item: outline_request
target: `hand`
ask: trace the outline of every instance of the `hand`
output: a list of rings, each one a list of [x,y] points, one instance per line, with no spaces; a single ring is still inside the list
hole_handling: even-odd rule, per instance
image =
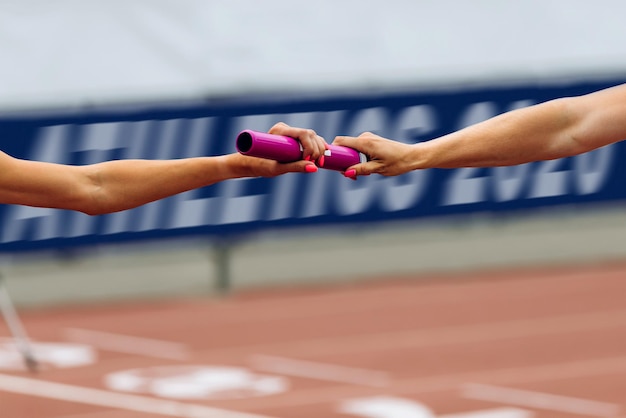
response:
[[[282,122],[278,122],[267,132],[271,134],[287,136],[298,140],[302,144],[303,150],[303,158],[307,161],[317,161],[322,158],[327,145],[324,139],[320,136],[312,129],[308,129],[292,127]]]
[[[368,175],[374,173],[386,176],[394,176],[406,173],[412,169],[412,151],[414,151],[414,146],[384,138],[369,132],[365,132],[357,137],[341,136],[336,137],[333,144],[353,148],[363,153],[369,157],[369,161],[351,166],[344,172],[344,176],[355,179],[359,175]]]
[[[267,132],[271,134],[288,136],[297,140],[302,144],[303,150],[303,160],[290,163],[279,163],[273,160],[246,156],[239,154],[234,154],[229,156],[231,167],[237,167],[236,176],[255,177],[272,177],[291,172],[299,172],[312,173],[319,170],[314,161],[319,160],[323,166],[323,154],[327,146],[325,140],[310,129],[292,127],[280,121]]]

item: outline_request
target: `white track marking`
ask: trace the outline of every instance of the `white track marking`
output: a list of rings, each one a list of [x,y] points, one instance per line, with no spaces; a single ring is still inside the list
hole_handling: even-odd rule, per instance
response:
[[[471,383],[463,385],[462,396],[468,399],[487,401],[533,408],[581,415],[603,417],[612,417],[617,415],[620,411],[620,406],[615,404],[590,400],[579,398],[556,395],[546,393],[531,391],[488,385]]]
[[[90,345],[99,349],[124,353],[135,354],[152,357],[184,361],[189,358],[189,350],[184,344],[180,343],[145,338],[98,331],[72,328],[67,328],[65,332],[67,338],[72,341]]]
[[[428,407],[420,402],[410,399],[386,396],[369,397],[344,400],[339,406],[338,411],[342,413],[359,416],[365,418],[435,418],[435,413]],[[439,418],[531,418],[534,414],[530,411],[508,407],[500,408],[444,415],[438,415]]]
[[[354,415],[365,418],[436,418],[434,412],[428,407],[420,402],[409,399],[385,396],[376,396],[372,397],[345,400],[340,406],[339,413]]]
[[[110,410],[99,411],[88,413],[75,414],[69,415],[65,415],[54,417],[55,418],[128,418],[128,411],[121,410],[117,409],[108,409]]]
[[[194,404],[190,404],[135,395],[122,394],[96,389],[44,381],[36,379],[5,375],[0,374],[0,391],[58,400],[111,408],[116,408],[131,411],[185,418],[270,418],[270,417],[247,413],[231,411]]]
[[[402,379],[394,379],[384,390],[388,396],[417,395],[417,394],[450,391],[456,390],[467,382],[478,381],[484,381],[501,385],[513,385],[523,383],[541,382],[565,379],[579,379],[591,376],[614,375],[618,373],[626,373],[626,356],[617,357],[593,359],[570,362],[485,370]],[[371,393],[372,389],[366,389],[352,385],[337,386],[294,390],[287,393],[270,397],[240,400],[237,405],[241,410],[282,408],[316,404],[339,401],[347,398],[363,396],[364,392]]]
[[[483,410],[464,413],[460,413],[444,415],[439,416],[439,418],[532,418],[535,414],[531,411],[515,408],[497,408],[495,409]]]
[[[300,360],[274,356],[262,355],[255,355],[250,359],[251,363],[254,368],[262,371],[291,376],[296,376],[321,380],[348,383],[366,386],[381,387],[387,386],[390,380],[387,373],[379,371],[349,367],[331,364]]]

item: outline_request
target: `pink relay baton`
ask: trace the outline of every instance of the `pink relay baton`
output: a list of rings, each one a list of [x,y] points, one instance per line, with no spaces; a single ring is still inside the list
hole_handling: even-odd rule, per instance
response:
[[[293,138],[286,136],[276,135],[249,130],[244,130],[237,135],[236,146],[238,152],[244,155],[270,159],[283,163],[294,162],[302,159],[303,155],[303,150],[300,142]],[[367,161],[367,157],[363,154],[351,148],[342,146],[329,145],[329,149],[325,150],[324,155],[324,163],[323,168],[333,170],[344,171],[351,166],[359,163]]]

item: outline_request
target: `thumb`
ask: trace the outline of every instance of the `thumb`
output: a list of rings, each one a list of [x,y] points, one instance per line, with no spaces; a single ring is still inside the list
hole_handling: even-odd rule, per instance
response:
[[[357,137],[345,136],[336,136],[333,142],[333,145],[336,145],[348,147],[361,151],[359,148],[359,142],[360,142]]]
[[[378,172],[379,163],[376,161],[369,161],[367,162],[361,163],[351,166],[344,171],[343,174],[346,177],[356,179],[357,176],[367,176],[374,173]]]
[[[312,173],[318,171],[318,167],[313,162],[301,160],[296,162],[279,164],[281,166],[285,173],[291,172]]]

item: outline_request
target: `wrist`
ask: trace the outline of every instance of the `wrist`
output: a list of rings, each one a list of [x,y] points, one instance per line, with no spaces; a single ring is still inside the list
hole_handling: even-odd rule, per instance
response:
[[[410,145],[411,149],[410,149],[407,161],[408,167],[407,171],[420,170],[425,169],[432,168],[431,162],[432,158],[432,148],[428,142],[428,141]]]
[[[216,176],[220,181],[242,177],[244,176],[244,166],[238,157],[238,154],[228,154],[224,155],[209,157],[212,160]]]

